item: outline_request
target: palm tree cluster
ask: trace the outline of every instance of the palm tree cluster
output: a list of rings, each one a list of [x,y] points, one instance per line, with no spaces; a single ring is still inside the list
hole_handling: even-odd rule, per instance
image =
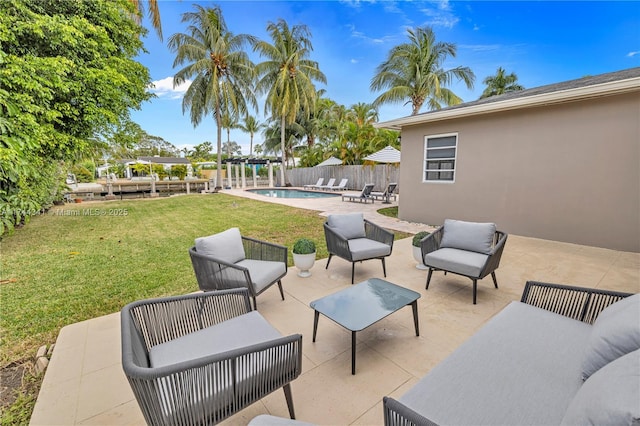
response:
[[[227,130],[226,155],[238,154],[237,144],[230,140],[230,129],[241,129],[251,135],[250,156],[254,151],[253,136],[262,130],[264,143],[255,147],[266,154],[280,154],[285,166],[281,168],[281,182],[287,184],[286,167],[296,154],[302,166],[312,166],[331,156],[339,158],[346,164],[361,164],[363,157],[388,145],[399,147],[398,133],[374,128],[373,124],[378,120],[378,106],[387,103],[405,102],[412,104],[412,114],[417,114],[425,104],[432,110],[457,104],[463,101],[447,87],[456,79],[472,89],[475,77],[468,67],[443,68],[443,63],[457,54],[455,44],[438,41],[431,27],[420,27],[408,30],[408,41],[391,49],[387,58],[377,69],[370,86],[372,91],[385,90],[373,103],[357,103],[348,108],[324,97],[324,90],[316,89],[316,83],[326,83],[326,79],[317,62],[311,59],[312,47],[310,30],[304,25],[289,26],[283,19],[267,24],[266,30],[271,40],[267,41],[245,34],[234,34],[227,28],[220,7],[209,8],[195,5],[195,11],[182,14],[182,22],[188,24],[186,31],[172,35],[167,44],[175,54],[174,67],[181,66],[174,78],[174,86],[192,80],[183,100],[183,113],[189,111],[194,127],[210,116],[215,120],[217,131],[217,163],[221,163],[223,153],[222,128]],[[258,110],[257,96],[265,96],[264,111],[271,115],[267,124],[260,123],[251,112]],[[247,52],[248,48],[261,56],[262,62],[254,65]],[[217,181],[221,182],[221,173],[218,167]]]

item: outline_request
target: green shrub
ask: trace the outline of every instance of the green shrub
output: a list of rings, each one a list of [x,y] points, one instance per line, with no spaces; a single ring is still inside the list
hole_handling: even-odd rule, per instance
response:
[[[412,245],[415,247],[420,247],[420,241],[425,237],[430,234],[429,232],[425,231],[420,231],[414,235],[412,241]]]
[[[311,240],[305,238],[301,238],[296,240],[293,247],[293,253],[298,254],[308,254],[315,253],[316,251],[315,243]]]
[[[188,170],[187,171],[187,166],[182,164],[178,164],[180,165],[172,165],[171,168],[171,175],[173,176],[177,176],[180,180],[184,180],[187,174]]]

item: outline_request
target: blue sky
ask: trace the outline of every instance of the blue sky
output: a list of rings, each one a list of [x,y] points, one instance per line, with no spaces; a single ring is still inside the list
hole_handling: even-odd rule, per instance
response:
[[[517,74],[519,83],[528,88],[634,67],[640,66],[640,1],[613,2],[579,1],[388,1],[339,0],[313,1],[159,1],[165,43],[159,41],[153,29],[144,40],[147,52],[137,59],[149,68],[157,97],[143,105],[140,111],[133,111],[132,118],[149,134],[162,137],[179,148],[190,147],[209,140],[215,145],[216,131],[213,118],[206,119],[196,128],[191,124],[188,113],[182,114],[182,88],[172,88],[174,54],[165,45],[171,34],[187,30],[181,20],[182,13],[193,10],[194,2],[204,6],[220,5],[229,30],[236,34],[246,33],[271,42],[265,31],[268,22],[282,18],[291,25],[306,24],[312,33],[313,52],[310,59],[316,60],[327,78],[327,84],[317,86],[326,90],[326,96],[348,107],[359,102],[372,102],[379,93],[370,93],[369,86],[377,66],[384,61],[391,47],[407,41],[406,28],[427,25],[432,26],[439,41],[457,44],[457,56],[446,63],[445,68],[468,66],[476,75],[475,89],[469,90],[459,82],[450,88],[466,102],[477,99],[485,87],[481,81],[501,67]],[[380,122],[409,115],[411,106],[389,105],[379,109]],[[231,131],[231,139],[242,146],[245,156],[249,150],[249,135],[239,131]],[[255,114],[263,121],[264,101],[259,99],[260,111]],[[254,62],[260,62],[260,57],[251,53]],[[253,141],[260,144],[262,138],[258,134]]]

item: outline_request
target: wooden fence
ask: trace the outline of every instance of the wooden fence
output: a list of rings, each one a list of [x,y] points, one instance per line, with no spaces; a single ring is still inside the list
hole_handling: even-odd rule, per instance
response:
[[[351,190],[361,190],[365,184],[371,183],[375,184],[374,191],[378,191],[382,192],[386,187],[387,183],[393,182],[398,183],[399,179],[400,164],[378,164],[374,166],[355,165],[337,166],[330,166],[287,169],[287,176],[290,183],[294,186],[302,186],[308,184],[315,184],[320,177],[324,178],[324,185],[331,178],[335,178],[335,185],[338,185],[341,179],[348,178],[347,188]],[[277,180],[277,184],[280,185],[280,172],[274,173]],[[395,190],[399,192],[400,186]]]

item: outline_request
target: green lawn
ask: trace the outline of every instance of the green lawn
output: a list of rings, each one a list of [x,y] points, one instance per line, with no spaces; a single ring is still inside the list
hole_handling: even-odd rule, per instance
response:
[[[237,225],[242,234],[282,244],[291,248],[297,237],[305,236],[316,241],[319,259],[327,256],[322,225],[324,219],[315,212],[219,194],[195,195],[156,199],[85,203],[52,208],[47,214],[34,217],[26,227],[5,238],[0,244],[1,258],[0,296],[2,313],[0,321],[2,365],[32,356],[40,345],[53,343],[60,329],[69,324],[118,311],[129,302],[140,299],[196,291],[197,287],[188,252],[196,237],[209,235]]]

